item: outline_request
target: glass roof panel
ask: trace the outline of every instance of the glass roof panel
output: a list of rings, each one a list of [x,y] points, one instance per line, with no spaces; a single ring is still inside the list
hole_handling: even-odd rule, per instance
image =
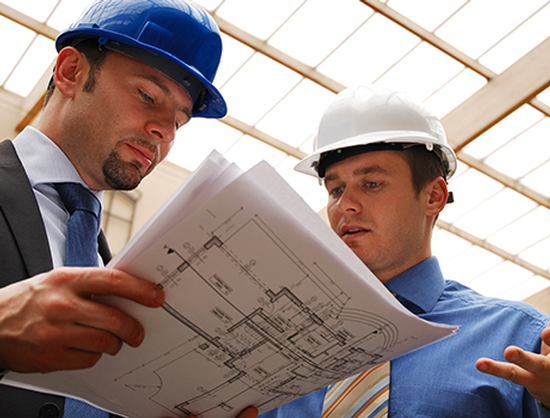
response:
[[[550,19],[550,5],[547,4],[533,16],[479,58],[479,62],[499,74],[536,46],[550,35],[550,25],[547,24]]]
[[[485,162],[499,171],[513,178],[520,178],[547,161],[550,157],[550,140],[550,118],[545,118],[537,123],[491,155],[486,158]]]
[[[506,188],[494,196],[477,206],[473,209],[453,222],[455,226],[475,235],[480,238],[485,239],[491,234],[504,227],[536,207],[536,203],[515,191]]]
[[[39,1],[31,0],[2,0],[2,4],[3,3],[14,9],[19,11],[32,18],[40,22],[45,22],[48,17],[51,13],[57,3],[58,0],[43,0]]]
[[[465,66],[424,41],[418,45],[376,81],[377,85],[388,87],[391,89],[406,91],[422,100],[428,97],[459,73]]]
[[[34,32],[0,15],[0,39],[10,39],[10,42],[0,42],[0,54],[2,57],[2,65],[0,65],[0,85],[3,85],[5,81],[25,52],[35,37],[35,32]]]
[[[478,159],[482,160],[495,151],[499,149],[504,145],[543,119],[544,115],[540,112],[529,105],[524,105],[515,111],[491,128],[482,134],[464,148],[464,152]]]
[[[387,4],[394,9],[429,31],[433,31],[455,12],[467,2],[466,0],[448,0],[444,1],[436,0],[415,0],[414,2],[409,0],[389,0]]]
[[[283,52],[300,60],[310,66],[315,67],[332,51],[362,23],[372,14],[372,10],[355,0],[339,0],[337,5],[331,0],[309,0],[270,38],[269,43]]]
[[[90,0],[61,0],[56,8],[47,21],[48,25],[59,31],[63,30],[69,27],[73,22],[77,20],[86,7],[90,4]]]
[[[265,2],[254,0],[225,0],[217,10],[216,14],[222,18],[235,25],[241,29],[257,37],[262,40],[268,39],[291,15],[305,0],[279,0],[276,2]]]
[[[550,281],[547,279],[538,275],[537,275],[527,280],[522,283],[506,292],[502,293],[499,297],[506,299],[520,301],[541,291],[548,288],[550,285]]]
[[[52,68],[52,64],[56,56],[55,46],[53,41],[40,35],[34,39],[34,40],[26,53],[16,67],[14,71],[5,84],[5,88],[13,92],[22,96],[27,96],[32,90],[45,71]]]
[[[311,192],[314,187],[318,187],[318,182],[313,176],[306,176],[295,171],[294,166],[300,161],[292,156],[287,156],[283,161],[276,166],[276,169],[279,173],[294,189],[298,194],[303,195]]]
[[[453,191],[455,201],[451,204],[447,205],[440,215],[441,219],[451,223],[456,219],[496,194],[504,188],[502,184],[497,182],[486,175],[474,169],[469,169],[459,176],[452,178],[449,183],[449,190]]]
[[[236,142],[224,155],[227,160],[236,164],[244,171],[248,170],[261,161],[264,160],[275,167],[287,157],[287,154],[253,138],[245,134],[241,139]]]
[[[435,227],[432,237],[432,249],[433,253],[437,258],[440,264],[442,264],[448,261],[469,249],[473,244],[466,240],[441,228]]]
[[[537,98],[547,105],[550,106],[550,88],[547,88],[537,96]]]
[[[514,255],[515,255],[542,240],[550,236],[550,209],[540,206],[514,222],[508,226],[489,236],[486,241]]]
[[[511,0],[480,0],[469,2],[437,30],[435,34],[471,57],[476,59],[514,29],[546,3],[546,0],[537,0],[521,3]]]
[[[550,257],[548,256],[550,253],[550,237],[537,243],[523,251],[519,253],[519,257],[527,262],[531,263],[543,269],[548,270],[550,269]]]
[[[319,122],[324,111],[332,101],[335,95],[331,92],[309,80],[303,80],[285,97],[261,120],[257,123],[256,127],[262,131],[272,136],[280,139],[294,147],[298,147],[308,139],[312,132],[314,132]]]
[[[325,208],[327,201],[327,193],[324,187],[319,187],[318,182],[316,187],[312,188],[312,190],[306,194],[302,196],[307,204],[315,211],[318,212],[324,208]]]
[[[302,77],[298,74],[269,58],[257,53],[222,87],[222,93],[227,103],[230,115],[252,126],[270,110],[295,86],[301,81]],[[254,92],[254,95],[246,94],[246,92]]]
[[[488,271],[468,282],[468,286],[480,293],[486,296],[493,297],[497,297],[503,293],[515,287],[525,281],[533,277],[533,273],[509,261],[504,261]]]
[[[424,102],[438,118],[442,118],[456,107],[458,106],[481,88],[487,83],[486,79],[475,72],[467,68],[451,79],[427,98]]]
[[[523,178],[521,179],[521,183],[530,188],[542,194],[547,197],[550,197],[550,162],[547,162]]]
[[[223,47],[221,60],[214,81],[214,83],[218,88],[224,85],[239,69],[242,66],[249,60],[254,53],[253,49],[238,41],[233,38],[222,33],[222,37]]]
[[[441,264],[442,271],[446,280],[454,280],[463,284],[467,284],[474,278],[488,271],[492,268],[500,264],[504,259],[478,246],[474,245],[470,248],[447,261]]]
[[[375,14],[323,62],[319,65],[318,70],[342,84],[348,86],[362,84],[371,84],[391,67],[395,62],[401,58],[420,42],[417,37],[379,14]]]
[[[178,130],[174,144],[166,159],[191,171],[197,168],[200,164],[210,153],[214,149],[223,154],[244,135],[241,132],[221,122],[202,118],[195,118]]]

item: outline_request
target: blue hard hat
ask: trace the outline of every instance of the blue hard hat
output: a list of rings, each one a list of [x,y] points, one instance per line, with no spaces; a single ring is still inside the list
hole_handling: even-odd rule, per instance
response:
[[[75,45],[81,40],[89,38],[98,38],[99,43],[108,49],[128,55],[149,65],[170,77],[188,92],[193,102],[193,117],[220,118],[226,115],[227,111],[225,102],[221,94],[212,84],[221,58],[222,44],[218,28],[212,17],[200,7],[184,0],[96,0],[70,28],[60,33],[56,40],[56,46],[58,51],[67,46]]]

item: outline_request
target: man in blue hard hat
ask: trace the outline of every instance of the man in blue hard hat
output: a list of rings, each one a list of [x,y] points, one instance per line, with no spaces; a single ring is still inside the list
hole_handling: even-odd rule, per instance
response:
[[[226,105],[220,93],[212,84],[221,56],[221,38],[213,19],[201,8],[184,0],[97,0],[73,26],[59,35],[55,44],[59,53],[42,117],[36,129],[28,127],[12,141],[0,143],[0,305],[0,368],[4,372],[42,373],[93,367],[104,353],[116,355],[124,343],[137,348],[144,339],[144,329],[139,322],[116,309],[94,300],[93,295],[116,295],[152,308],[162,306],[164,292],[148,281],[114,270],[101,268],[110,257],[104,236],[99,233],[91,264],[68,264],[67,233],[66,223],[69,217],[58,183],[76,183],[94,201],[101,202],[102,190],[131,190],[165,158],[175,138],[176,131],[193,117],[220,118],[226,114]],[[41,417],[106,417],[110,414],[71,399],[0,385],[0,416],[14,418]],[[256,411],[251,407],[241,417],[255,417]]]

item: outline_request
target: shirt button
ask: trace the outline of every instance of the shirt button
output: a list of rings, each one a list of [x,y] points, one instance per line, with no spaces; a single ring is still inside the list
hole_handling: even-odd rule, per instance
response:
[[[58,406],[56,404],[52,403],[47,403],[42,406],[39,411],[39,418],[59,418],[60,416],[60,410]]]

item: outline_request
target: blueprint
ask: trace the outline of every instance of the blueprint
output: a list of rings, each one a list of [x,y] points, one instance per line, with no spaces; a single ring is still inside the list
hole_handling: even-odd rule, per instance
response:
[[[201,205],[165,225],[163,232],[138,251],[126,253],[114,260],[113,266],[150,280],[166,290],[166,301],[161,309],[149,309],[124,300],[111,299],[104,302],[115,304],[141,321],[146,328],[146,339],[139,349],[125,348],[115,357],[105,356],[93,369],[74,372],[59,372],[46,375],[22,375],[21,382],[81,398],[113,412],[135,418],[191,417],[227,418],[236,416],[241,409],[253,403],[261,413],[397,356],[451,335],[455,328],[426,322],[404,310],[363,264],[267,163],[262,163],[244,174],[214,179],[194,196],[205,195]]]

